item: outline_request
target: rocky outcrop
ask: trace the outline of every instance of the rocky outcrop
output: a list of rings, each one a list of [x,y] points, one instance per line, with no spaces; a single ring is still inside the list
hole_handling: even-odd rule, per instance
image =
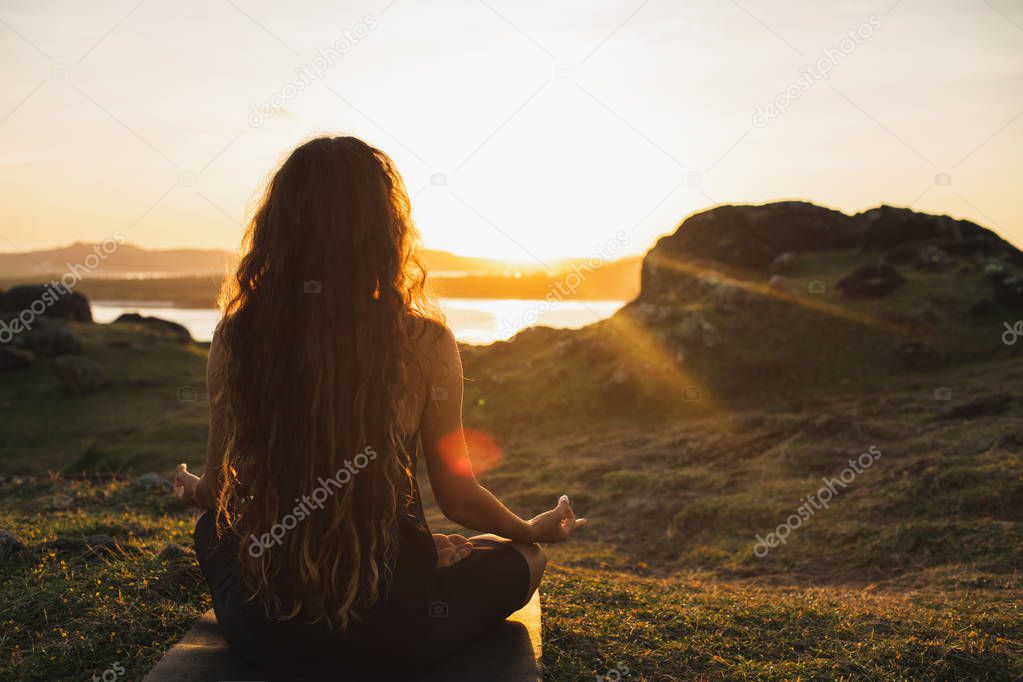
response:
[[[68,328],[63,320],[50,318],[40,318],[26,336],[27,345],[34,351],[42,355],[53,357],[70,354],[80,354],[82,350],[82,343]]]
[[[33,547],[33,551],[50,551],[62,554],[78,555],[86,559],[99,558],[122,558],[129,554],[139,553],[139,549],[129,544],[121,544],[109,535],[103,534],[95,534],[82,538],[60,537],[55,540],[45,542]]]
[[[31,366],[35,361],[35,355],[30,351],[10,345],[0,345],[0,371],[8,370],[19,369]]]
[[[0,566],[4,565],[13,557],[26,551],[26,546],[16,537],[11,533],[5,530],[0,530]]]
[[[761,206],[724,206],[687,218],[673,235],[661,239],[648,256],[648,260],[669,260],[672,255],[711,260],[726,265],[749,269],[764,269],[785,252],[797,253],[849,248],[859,244],[863,228],[852,218],[842,213],[800,201],[782,201]],[[644,276],[641,287],[646,290],[648,282]],[[647,262],[643,263],[643,275],[647,275]]]
[[[858,268],[837,282],[836,287],[849,298],[863,299],[883,298],[905,283],[905,278],[894,268],[887,264],[868,264]]]
[[[149,589],[155,595],[177,601],[186,602],[190,593],[203,582],[203,576],[193,548],[178,544],[168,544],[157,557],[165,564],[164,572],[160,575],[150,584]]]
[[[0,294],[0,315],[9,317],[28,310],[34,317],[56,317],[79,322],[92,322],[91,310],[88,300],[80,293],[67,291],[47,284],[37,285],[17,285]]]
[[[935,416],[936,420],[952,420],[975,419],[981,417],[1004,414],[1015,402],[1014,396],[1007,393],[995,393],[970,400],[962,404],[951,407]]]
[[[133,479],[133,485],[144,490],[158,489],[170,491],[172,485],[170,481],[156,473],[150,472],[141,475]]]
[[[983,267],[1004,270],[1004,264],[1023,267],[1023,253],[991,231],[969,221],[919,213],[908,209],[883,206],[851,216],[841,212],[803,202],[780,202],[762,205],[721,206],[688,217],[672,235],[663,237],[643,260],[640,300],[649,301],[679,293],[688,293],[700,280],[713,279],[715,270],[752,273],[762,277],[789,271],[801,254],[841,250],[853,250],[875,254],[889,264],[914,266],[923,270],[940,270],[954,266],[958,258],[977,257],[987,261]]]
[[[186,327],[178,323],[155,317],[149,317],[143,316],[137,313],[124,313],[114,320],[114,324],[139,324],[168,333],[184,343],[192,342],[192,338]]]
[[[997,255],[1010,252],[1018,253],[1013,247],[989,230],[969,221],[915,212],[910,209],[883,205],[852,217],[853,221],[859,225],[862,233],[858,246],[869,251],[887,250],[902,245],[915,243],[922,247],[928,244],[938,247],[951,254],[962,256],[981,254]]]

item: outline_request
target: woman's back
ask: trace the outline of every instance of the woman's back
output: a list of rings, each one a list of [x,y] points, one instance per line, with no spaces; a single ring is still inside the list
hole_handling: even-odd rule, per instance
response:
[[[401,179],[387,155],[354,138],[316,138],[296,149],[275,174],[246,234],[246,252],[221,295],[224,317],[211,346],[207,380],[211,411],[205,473],[200,479],[179,466],[179,493],[209,511],[196,526],[196,546],[226,638],[242,655],[278,668],[288,666],[273,653],[281,645],[310,672],[371,666],[376,676],[421,668],[523,604],[538,584],[545,559],[534,542],[563,540],[577,524],[565,497],[551,510],[527,522],[513,514],[474,479],[461,425],[462,374],[457,345],[427,295],[408,198]],[[456,523],[510,538],[432,535],[427,525],[414,472],[422,458],[441,512]]]

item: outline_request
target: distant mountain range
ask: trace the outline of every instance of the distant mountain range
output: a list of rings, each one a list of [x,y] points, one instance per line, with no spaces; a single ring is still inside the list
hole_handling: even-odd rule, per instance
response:
[[[209,249],[181,249],[151,250],[124,243],[96,268],[93,274],[97,278],[143,273],[164,274],[168,276],[221,275],[237,261],[237,254],[228,251]],[[21,253],[14,252],[0,253],[0,276],[7,278],[50,275],[67,271],[68,263],[83,264],[94,248],[93,244],[77,242],[67,246]],[[493,260],[463,256],[444,251],[426,249],[424,259],[429,270],[437,272],[459,272],[487,273],[502,272],[511,269],[508,264]]]
[[[150,250],[123,243],[92,272],[93,277],[120,276],[135,273],[164,273],[174,276],[191,275],[222,274],[228,266],[235,261],[236,256],[230,252],[218,250],[190,249]],[[51,276],[68,271],[69,263],[85,265],[87,256],[93,253],[95,245],[81,242],[77,242],[68,246],[20,253],[0,253],[0,275],[6,278],[39,277]]]
[[[638,293],[641,260],[638,256],[619,259],[591,267],[585,259],[570,259],[552,263],[553,273],[537,265],[524,265],[483,258],[463,256],[446,251],[427,249],[423,253],[424,263],[437,292],[442,296],[472,298],[517,298],[542,299],[554,290],[567,299],[591,299],[630,300]],[[124,243],[85,276],[81,289],[93,298],[127,300],[168,300],[180,305],[204,307],[212,305],[216,289],[215,282],[237,262],[237,254],[222,250],[194,249],[151,250]],[[92,244],[79,242],[63,247],[20,253],[0,253],[0,287],[26,282],[38,282],[52,279],[68,271],[70,265],[87,266],[96,247]],[[573,271],[582,275],[568,278]]]

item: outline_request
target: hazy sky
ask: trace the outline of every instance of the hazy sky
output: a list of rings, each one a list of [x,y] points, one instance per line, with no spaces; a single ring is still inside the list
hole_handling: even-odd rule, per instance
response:
[[[282,155],[306,137],[319,132],[354,133],[392,154],[405,177],[427,246],[524,262],[597,253],[623,229],[638,254],[690,213],[713,205],[801,198],[853,212],[885,202],[975,220],[1023,244],[1023,5],[1017,0],[766,1],[758,0],[527,2],[468,0],[281,3],[261,0],[111,0],[90,2],[2,1],[0,10],[0,251],[102,240],[118,230],[132,242],[151,247],[193,246],[235,249],[257,192]],[[767,106],[783,94],[785,113]]]

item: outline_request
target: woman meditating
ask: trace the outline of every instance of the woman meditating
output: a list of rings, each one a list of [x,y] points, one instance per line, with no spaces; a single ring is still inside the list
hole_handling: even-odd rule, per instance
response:
[[[229,645],[249,662],[282,673],[336,679],[388,679],[427,669],[526,603],[540,583],[546,560],[539,544],[563,541],[586,521],[575,518],[567,497],[527,522],[510,511],[475,479],[461,428],[462,374],[457,344],[429,301],[407,194],[392,161],[384,153],[353,137],[320,137],[297,148],[275,174],[245,235],[245,254],[221,296],[224,315],[210,347],[207,381],[211,413],[205,472],[199,478],[179,464],[174,494],[206,510],[197,523],[194,541],[220,626]],[[436,503],[451,522],[489,534],[471,538],[430,534],[414,472],[423,458]]]

